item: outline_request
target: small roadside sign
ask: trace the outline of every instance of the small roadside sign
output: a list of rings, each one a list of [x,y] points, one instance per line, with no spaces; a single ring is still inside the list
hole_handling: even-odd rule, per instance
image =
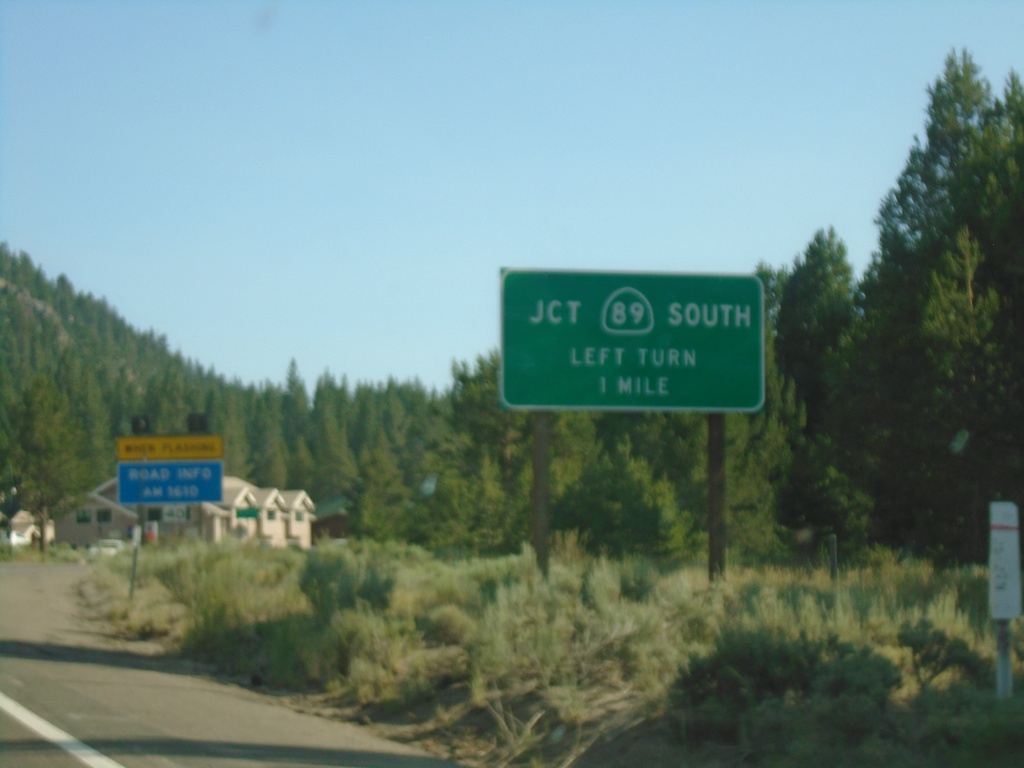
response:
[[[184,523],[190,520],[190,511],[188,506],[180,505],[176,506],[167,506],[163,507],[162,516],[162,520],[165,522]]]
[[[218,434],[183,434],[179,435],[142,435],[120,436],[116,438],[118,461],[139,461],[219,459],[223,458],[223,437]]]
[[[991,614],[996,626],[996,694],[998,699],[1007,699],[1012,696],[1013,682],[1010,621],[1020,616],[1022,612],[1022,594],[1019,516],[1016,504],[1004,500],[990,503],[989,597]]]
[[[1022,612],[1021,554],[1020,549],[1019,515],[1016,504],[1004,501],[990,503],[990,553],[989,568],[990,578],[989,589],[991,617],[996,620],[1018,618]]]

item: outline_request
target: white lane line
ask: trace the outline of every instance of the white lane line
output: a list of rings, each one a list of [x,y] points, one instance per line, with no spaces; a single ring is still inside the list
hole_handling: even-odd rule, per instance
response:
[[[48,741],[64,750],[91,768],[125,768],[121,764],[107,757],[48,722],[0,692],[0,708],[13,718]]]

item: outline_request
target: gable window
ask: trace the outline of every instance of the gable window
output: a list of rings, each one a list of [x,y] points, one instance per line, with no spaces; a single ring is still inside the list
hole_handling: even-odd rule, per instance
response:
[[[97,523],[110,523],[112,519],[112,513],[110,509],[101,509],[96,509],[96,519]]]
[[[301,511],[295,511],[294,516],[295,522],[303,522],[304,518],[304,513]]]
[[[267,520],[270,521],[276,520],[276,510],[271,508],[267,510]]]
[[[76,523],[81,524],[86,524],[92,522],[92,510],[88,509],[80,509],[76,511]]]

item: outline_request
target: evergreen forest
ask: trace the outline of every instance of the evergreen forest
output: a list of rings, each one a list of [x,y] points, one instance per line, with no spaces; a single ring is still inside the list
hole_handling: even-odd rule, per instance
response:
[[[756,268],[766,295],[766,399],[762,412],[726,415],[726,520],[730,562],[776,562],[818,557],[823,537],[835,533],[844,558],[856,559],[881,546],[951,564],[986,561],[990,500],[1024,502],[1024,88],[1014,72],[995,90],[968,52],[951,53],[930,87],[923,133],[913,139],[902,171],[878,206],[878,245],[863,276],[854,276],[841,235],[824,223],[798,256],[768,254]],[[498,407],[498,350],[453,365],[451,387],[440,393],[415,382],[352,383],[325,372],[309,387],[293,361],[282,384],[231,381],[171,350],[164,336],[136,330],[103,300],[77,292],[68,276],[50,279],[28,254],[0,244],[0,475],[5,503],[59,517],[115,472],[114,437],[131,433],[131,417],[146,413],[156,432],[184,432],[189,413],[206,413],[210,431],[224,435],[226,472],[265,487],[306,490],[322,509],[345,508],[352,536],[415,543],[437,552],[489,555],[516,552],[531,537],[531,414]],[[700,561],[707,551],[707,417],[700,414],[564,412],[553,418],[551,441],[551,528],[574,530],[592,551]]]

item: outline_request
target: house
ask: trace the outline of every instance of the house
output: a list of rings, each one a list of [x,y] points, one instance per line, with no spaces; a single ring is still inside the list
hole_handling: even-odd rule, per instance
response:
[[[341,495],[330,498],[317,507],[317,515],[312,527],[313,541],[321,539],[342,539],[348,536],[349,511],[348,513],[349,499],[345,496]]]
[[[155,542],[161,538],[190,538],[219,543],[229,539],[257,540],[274,547],[292,546],[307,548],[312,544],[311,526],[315,518],[315,506],[306,491],[283,491],[260,488],[240,478],[225,475],[222,480],[222,501],[182,505],[122,505],[118,503],[117,477],[110,479],[89,493],[86,504],[56,524],[57,541],[85,547],[102,538],[131,538],[136,526],[141,526],[146,541]]]
[[[131,538],[133,529],[138,520],[136,511],[117,503],[116,478],[103,484],[89,493],[85,503],[70,514],[56,521],[56,540],[77,547],[87,547],[100,539]],[[113,484],[112,498],[108,489]]]
[[[34,543],[38,543],[40,536],[40,530],[33,514],[26,510],[20,510],[13,515],[9,521],[10,531],[23,535],[30,541]],[[47,542],[53,542],[55,537],[55,526],[53,520],[47,520],[47,527],[48,533]]]

